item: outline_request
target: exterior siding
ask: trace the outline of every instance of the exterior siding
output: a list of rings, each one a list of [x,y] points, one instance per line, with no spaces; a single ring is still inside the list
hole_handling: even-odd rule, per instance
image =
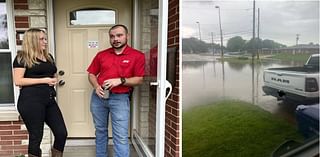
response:
[[[169,0],[168,24],[168,48],[176,48],[176,71],[175,75],[176,81],[172,93],[168,99],[166,104],[165,137],[165,157],[179,157],[181,152],[180,147],[181,149],[180,137],[181,131],[179,131],[180,124],[179,119],[181,118],[181,114],[179,106],[180,95],[179,90],[180,89],[179,80],[180,80],[179,75],[180,71],[179,70],[179,0]]]

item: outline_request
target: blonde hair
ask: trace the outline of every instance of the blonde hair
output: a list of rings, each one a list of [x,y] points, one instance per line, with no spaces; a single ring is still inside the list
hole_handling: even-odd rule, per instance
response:
[[[39,54],[43,55],[46,59],[48,61],[52,63],[53,63],[53,59],[52,58],[49,54],[47,50],[48,49],[42,50],[40,47],[39,41],[41,40],[40,37],[40,33],[45,33],[45,34],[47,33],[43,30],[35,28],[31,28],[24,33],[22,45],[22,51],[18,52],[17,57],[19,63],[23,62],[24,66],[26,66],[30,68],[35,64],[39,64],[38,60],[37,62],[37,56],[38,58]]]

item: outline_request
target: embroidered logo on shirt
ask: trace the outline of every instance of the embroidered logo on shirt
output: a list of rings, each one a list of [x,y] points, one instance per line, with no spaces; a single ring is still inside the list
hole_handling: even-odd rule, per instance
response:
[[[122,63],[129,63],[129,60],[123,60]]]

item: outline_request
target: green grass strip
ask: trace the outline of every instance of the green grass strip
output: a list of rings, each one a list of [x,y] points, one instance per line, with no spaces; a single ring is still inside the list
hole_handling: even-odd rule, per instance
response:
[[[195,107],[187,110],[183,112],[183,157],[269,157],[274,150],[282,143],[286,140],[291,139],[302,141],[302,136],[299,135],[295,126],[286,122],[278,117],[273,116],[271,113],[265,111],[254,105],[245,102],[237,101],[222,101],[214,104]]]
[[[309,58],[311,54],[299,53],[294,54],[288,53],[275,53],[273,57],[270,57],[274,59],[279,59],[285,61],[297,61],[306,62],[308,58]]]

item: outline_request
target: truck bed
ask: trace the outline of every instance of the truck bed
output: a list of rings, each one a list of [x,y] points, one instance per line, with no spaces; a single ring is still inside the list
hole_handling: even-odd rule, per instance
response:
[[[281,71],[286,72],[284,71],[289,72],[293,72],[308,73],[318,73],[319,71],[319,67],[309,66],[304,66],[302,67],[290,67],[274,68],[268,68],[268,70]]]

